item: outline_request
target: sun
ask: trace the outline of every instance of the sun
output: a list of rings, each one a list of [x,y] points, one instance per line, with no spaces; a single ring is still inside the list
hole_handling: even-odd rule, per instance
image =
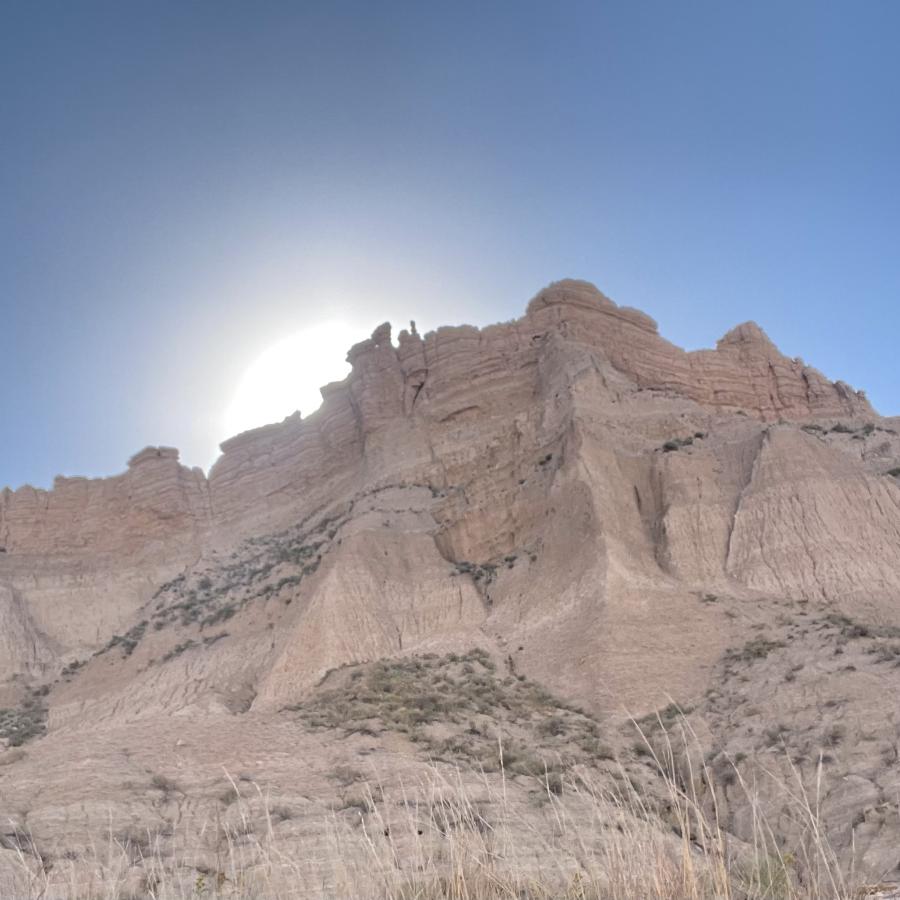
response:
[[[339,321],[332,321],[309,327],[280,340],[265,351],[250,365],[241,378],[231,402],[225,412],[223,423],[226,435],[230,437],[247,430],[281,420],[299,409],[304,417],[316,410],[321,403],[320,387],[330,382],[343,379],[351,369],[346,362],[346,354],[351,345],[364,339],[366,335],[364,330]]]

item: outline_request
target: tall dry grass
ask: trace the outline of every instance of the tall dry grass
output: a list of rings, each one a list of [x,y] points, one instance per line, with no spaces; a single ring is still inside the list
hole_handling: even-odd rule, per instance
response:
[[[539,807],[513,799],[515,785],[502,772],[472,781],[471,774],[433,765],[420,783],[397,786],[391,794],[375,783],[367,788],[355,817],[344,811],[310,824],[306,839],[282,838],[275,809],[261,792],[255,799],[239,798],[230,826],[212,817],[195,829],[215,851],[215,860],[200,872],[186,847],[179,853],[177,836],[147,834],[139,841],[108,838],[75,859],[62,855],[42,864],[25,834],[7,856],[0,877],[1,900],[122,900],[140,897],[167,900],[206,898],[360,900],[848,900],[856,896],[821,827],[816,803],[799,780],[781,785],[799,830],[789,853],[747,784],[735,768],[743,798],[753,811],[753,840],[738,843],[721,828],[714,775],[698,758],[667,736],[646,745],[658,771],[659,794],[650,796],[621,773],[614,789],[594,772],[572,770],[560,784],[547,777]]]

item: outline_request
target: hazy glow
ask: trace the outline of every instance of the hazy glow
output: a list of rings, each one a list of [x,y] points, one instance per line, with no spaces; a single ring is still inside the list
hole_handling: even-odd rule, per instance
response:
[[[307,328],[280,341],[265,351],[244,373],[224,417],[225,436],[229,437],[252,428],[279,421],[299,409],[305,418],[321,405],[320,387],[329,382],[343,379],[350,370],[345,358],[350,346],[368,336],[365,331],[342,322],[329,322]]]

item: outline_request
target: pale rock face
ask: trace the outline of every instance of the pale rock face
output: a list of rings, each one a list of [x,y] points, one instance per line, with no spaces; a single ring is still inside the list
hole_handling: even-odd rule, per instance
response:
[[[577,571],[567,530],[585,527],[598,604],[609,599],[610,560],[629,577],[679,579],[686,587],[726,579],[750,589],[824,600],[866,595],[871,603],[889,606],[900,579],[891,558],[898,546],[897,487],[812,434],[754,423],[877,418],[862,395],[779,353],[759,327],[746,322],[724,336],[716,349],[686,353],[662,339],[650,317],[615,304],[586,282],[562,281],[537,293],[521,320],[480,330],[467,326],[440,329],[423,337],[404,330],[395,349],[387,323],[350,350],[351,376],[323,390],[324,406],[308,420],[295,416],[228,440],[208,479],[179,465],[177,451],[151,447],[133,457],[125,474],[107,479],[59,478],[51,492],[25,488],[0,495],[0,579],[20,592],[29,616],[61,649],[99,646],[124,624],[162,581],[200,557],[204,547],[226,547],[239,537],[268,531],[390,483],[422,483],[448,494],[429,513],[432,525],[423,529],[439,558],[486,562],[522,547],[547,544],[559,517],[566,568]],[[709,431],[687,452],[657,452],[666,440]],[[881,453],[886,467],[895,452],[895,437],[885,430]],[[557,494],[572,495],[561,511],[550,505]],[[506,574],[491,589],[505,596]],[[583,505],[584,513],[575,527],[572,512]]]
[[[40,554],[66,556],[106,552],[145,552],[149,543],[173,543],[185,533],[193,533],[207,524],[209,513],[205,478],[199,470],[189,470],[178,464],[178,452],[170,448],[147,448],[131,458],[125,474],[108,479],[57,478],[51,492],[25,487],[13,492],[6,490],[0,496],[0,543],[10,555]]]
[[[899,545],[896,484],[813,433],[763,423],[877,419],[863,396],[780,354],[758,326],[747,322],[728,333],[714,350],[686,353],[661,338],[649,316],[617,305],[586,282],[562,281],[537,293],[521,320],[487,328],[447,327],[424,336],[403,330],[395,349],[386,323],[348,353],[353,370],[346,380],[323,389],[323,408],[304,421],[299,415],[227,440],[209,478],[184,468],[170,448],[148,448],[131,459],[126,474],[107,479],[59,478],[51,492],[25,488],[0,495],[0,580],[19,592],[28,617],[63,653],[99,646],[125,626],[160,583],[202,557],[205,548],[225,549],[242,537],[264,533],[392,484],[420,484],[445,495],[422,505],[422,538],[400,531],[398,548],[425,540],[440,567],[462,561],[482,564],[512,554],[537,570],[515,588],[520,569],[506,567],[492,580],[490,616],[501,622],[511,609],[535,604],[556,623],[600,616],[616,591],[670,589],[674,579],[688,590],[715,583],[823,601],[857,596],[889,612],[900,581],[892,559]],[[306,684],[322,668],[354,657],[354,633],[364,657],[393,647],[372,634],[397,628],[394,614],[381,629],[360,625],[327,653],[321,635],[337,626],[330,600],[328,626],[318,624],[314,609],[336,590],[341,604],[352,594],[347,571],[362,583],[375,551],[364,541],[359,552],[331,551],[321,583],[300,631],[317,645],[316,654],[303,654]],[[576,629],[586,666],[597,664],[602,628]],[[884,469],[896,454],[896,436],[887,428],[877,434]],[[689,438],[705,434],[682,452],[660,451],[667,440]],[[573,595],[552,610],[527,595]],[[532,664],[553,670],[545,645]],[[577,575],[582,544],[587,574]],[[558,552],[560,570],[544,574]]]
[[[829,601],[858,613],[863,611],[868,619],[897,618],[900,593],[900,568],[897,564],[897,551],[900,546],[900,493],[892,479],[863,472],[851,458],[838,456],[825,444],[810,434],[778,426],[768,432],[755,462],[753,475],[741,499],[731,538],[727,566],[728,573],[746,585],[772,595]]]
[[[0,585],[0,683],[17,674],[38,675],[51,666],[56,658],[55,647],[45,634],[40,631],[18,592],[8,586]]]
[[[148,448],[132,457],[124,474],[107,479],[57,478],[51,492],[29,488],[0,492],[0,583],[21,598],[35,627],[54,642],[61,655],[100,647],[118,628],[130,626],[133,614],[164,578],[198,556],[201,536],[209,529],[210,513],[206,480],[202,472],[180,466],[177,451],[169,448]]]
[[[900,480],[887,473],[900,465],[900,421],[879,418],[862,395],[781,354],[755,323],[740,324],[711,349],[688,353],[663,340],[649,316],[617,305],[585,282],[563,280],[537,293],[521,319],[487,328],[447,327],[424,335],[402,330],[394,347],[389,324],[350,350],[351,375],[323,389],[323,407],[305,420],[298,415],[229,439],[208,477],[179,465],[176,450],[150,447],[133,457],[125,473],[108,479],[59,479],[51,492],[25,488],[0,495],[0,680],[18,673],[52,682],[65,662],[81,666],[54,683],[48,698],[50,732],[76,735],[89,746],[95,731],[170,716],[273,716],[312,693],[331,669],[383,657],[486,647],[511,674],[528,676],[597,712],[635,714],[705,694],[727,649],[754,636],[739,616],[725,617],[717,596],[749,610],[772,598],[900,626]]]

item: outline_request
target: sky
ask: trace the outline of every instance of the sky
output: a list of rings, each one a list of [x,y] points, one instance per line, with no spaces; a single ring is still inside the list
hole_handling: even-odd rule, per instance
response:
[[[185,463],[209,468],[221,440],[253,414],[277,418],[315,404],[319,383],[343,376],[346,345],[389,319],[397,331],[414,318],[421,332],[442,324],[485,324],[517,317],[540,287],[563,276],[589,279],[615,300],[653,315],[663,335],[687,349],[710,346],[735,323],[756,319],[784,352],[867,391],[879,412],[900,414],[900,53],[900,4],[893,0],[761,0],[743,4],[708,0],[401,2],[170,0],[123,2],[5,0],[0,15],[0,485],[49,486],[56,474],[100,476],[122,471],[129,456],[148,444],[177,446]],[[308,361],[276,398],[264,388],[291,357]]]

